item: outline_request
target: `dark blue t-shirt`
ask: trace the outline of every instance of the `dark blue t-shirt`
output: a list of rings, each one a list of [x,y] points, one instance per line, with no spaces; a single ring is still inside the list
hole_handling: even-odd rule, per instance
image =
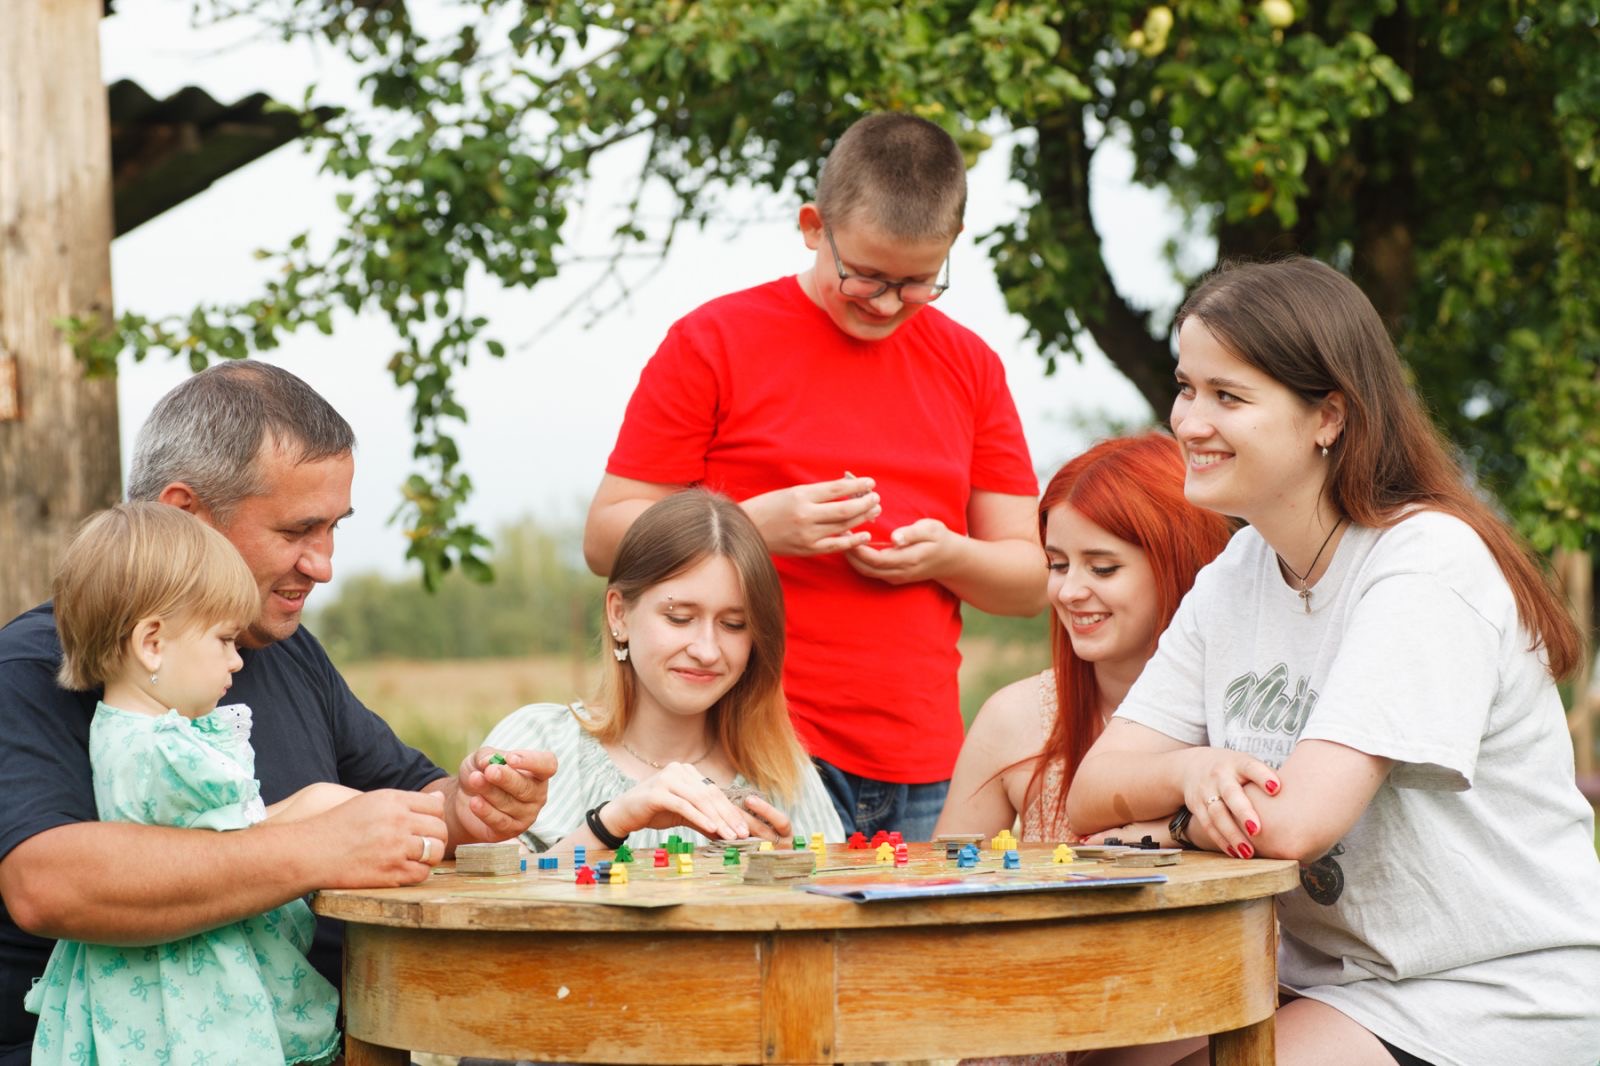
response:
[[[259,650],[239,649],[244,666],[235,674],[228,700],[252,708],[252,741],[264,803],[273,804],[313,782],[332,781],[365,791],[382,788],[416,790],[446,774],[425,756],[400,742],[386,723],[356,699],[315,638],[303,626],[292,637]],[[46,604],[25,613],[0,630],[0,860],[21,842],[47,829],[97,818],[88,753],[89,727],[100,692],[66,692],[54,682],[61,656],[51,605]],[[21,1005],[33,979],[42,973],[55,941],[27,935],[0,907],[0,1066],[27,1061],[36,1021]],[[340,982],[340,924],[321,918],[310,960],[335,986]],[[84,855],[85,876],[118,877],[119,870],[98,868],[99,857]]]

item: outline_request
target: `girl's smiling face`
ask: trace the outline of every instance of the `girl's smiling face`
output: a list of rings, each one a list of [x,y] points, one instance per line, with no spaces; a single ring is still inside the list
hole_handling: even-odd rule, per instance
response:
[[[1196,316],[1185,320],[1179,332],[1178,393],[1171,411],[1171,426],[1186,459],[1185,498],[1197,505],[1260,525],[1261,520],[1296,510],[1312,511],[1322,491],[1327,465],[1320,455],[1319,437],[1328,437],[1325,407],[1308,404],[1284,385],[1230,353]]]
[[[1154,649],[1158,622],[1158,598],[1155,576],[1144,550],[1102,529],[1069,504],[1060,504],[1046,512],[1045,550],[1049,568],[1048,593],[1051,604],[1068,635],[1076,657],[1100,667],[1128,666],[1135,676]]]

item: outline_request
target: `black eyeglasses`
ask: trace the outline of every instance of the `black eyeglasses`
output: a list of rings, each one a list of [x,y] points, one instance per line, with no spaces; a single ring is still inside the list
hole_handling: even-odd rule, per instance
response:
[[[824,229],[835,262],[841,293],[851,298],[864,299],[873,299],[892,289],[896,290],[899,299],[905,304],[924,304],[933,302],[949,288],[950,264],[947,256],[944,266],[944,280],[941,284],[911,281],[891,282],[846,272],[829,226],[825,224]]]

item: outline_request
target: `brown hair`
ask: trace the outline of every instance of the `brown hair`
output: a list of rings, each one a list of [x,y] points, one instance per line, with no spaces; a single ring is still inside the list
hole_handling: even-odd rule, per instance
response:
[[[757,787],[789,802],[797,797],[801,770],[806,756],[794,732],[781,686],[785,639],[783,597],[778,575],[761,535],[744,511],[728,498],[703,489],[691,489],[663,498],[644,511],[621,539],[607,590],[616,590],[631,607],[651,587],[687,571],[713,556],[727,558],[737,572],[752,649],[742,676],[708,711],[709,726],[737,771]],[[636,677],[633,667],[608,654],[600,708],[591,708],[583,727],[603,742],[618,742],[626,729],[637,700]],[[601,636],[608,653],[616,647],[608,632]]]
[[[1225,264],[1206,278],[1187,299],[1174,322],[1174,330],[1190,317],[1198,318],[1233,355],[1285,385],[1310,406],[1336,391],[1345,396],[1345,428],[1333,448],[1327,488],[1330,502],[1354,523],[1374,528],[1389,528],[1421,509],[1451,514],[1473,528],[1491,552],[1514,596],[1520,620],[1530,636],[1530,649],[1543,649],[1551,675],[1566,678],[1579,665],[1581,640],[1575,623],[1530,547],[1470,488],[1449,447],[1408,382],[1396,350],[1377,312],[1359,287],[1332,268],[1310,258],[1296,257],[1273,262]]]
[[[1039,537],[1045,543],[1049,511],[1065,504],[1108,533],[1141,549],[1150,563],[1155,587],[1156,625],[1147,654],[1154,654],[1157,639],[1170,623],[1181,599],[1191,588],[1198,571],[1223,551],[1233,528],[1227,517],[1189,503],[1184,495],[1185,466],[1178,443],[1166,434],[1156,433],[1102,441],[1064,465],[1046,486],[1038,507]],[[1044,812],[1058,823],[1065,820],[1067,786],[1103,727],[1098,684],[1092,663],[1077,657],[1064,624],[1053,609],[1049,612],[1053,670],[1057,684],[1057,713],[1030,780],[1026,797],[1040,796],[1045,772],[1059,764],[1065,776],[1055,812]]]
[[[914,115],[893,112],[870,115],[855,122],[835,143],[824,164],[816,191],[816,206],[823,219],[837,229],[861,218],[884,229],[890,236],[904,240],[954,239],[962,228],[966,196],[966,161],[954,139],[940,126]]]
[[[260,591],[246,563],[228,539],[188,512],[163,504],[133,501],[94,514],[79,529],[65,551],[53,583],[54,614],[64,656],[57,680],[65,689],[84,690],[104,685],[122,666],[134,628],[143,619],[155,617],[185,626],[209,626],[224,622],[253,623],[261,608]]]

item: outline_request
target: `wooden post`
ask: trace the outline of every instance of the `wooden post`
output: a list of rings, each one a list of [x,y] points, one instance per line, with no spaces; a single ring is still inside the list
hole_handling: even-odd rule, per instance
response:
[[[1574,744],[1576,769],[1580,779],[1595,779],[1597,770],[1596,742],[1600,729],[1600,698],[1590,696],[1594,683],[1592,670],[1594,605],[1593,558],[1587,551],[1556,550],[1552,565],[1583,638],[1582,664],[1572,683],[1572,699],[1569,711],[1569,726]]]
[[[117,501],[121,491],[115,380],[86,381],[79,363],[54,324],[65,315],[110,314],[110,244],[113,233],[108,104],[99,64],[98,31],[104,0],[7,0],[0,40],[0,623],[47,597],[51,573],[69,534],[85,514]]]

